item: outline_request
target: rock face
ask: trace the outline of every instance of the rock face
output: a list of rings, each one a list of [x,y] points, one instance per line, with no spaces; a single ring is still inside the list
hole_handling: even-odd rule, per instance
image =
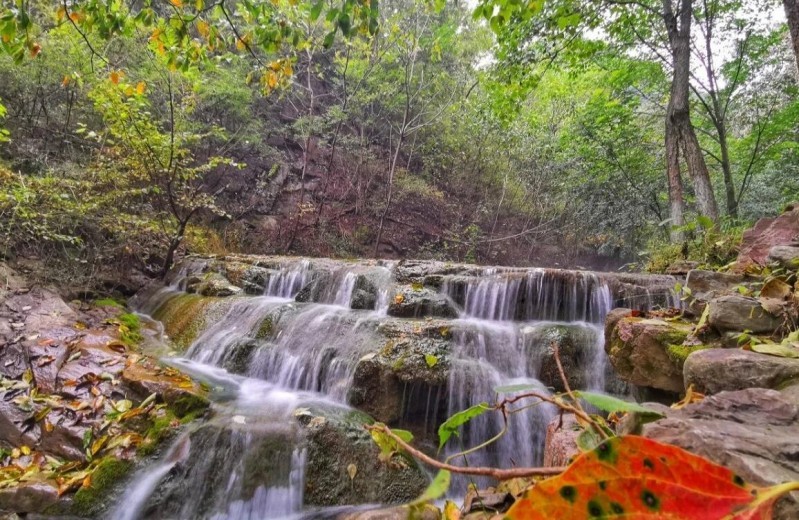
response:
[[[753,263],[766,264],[771,247],[792,244],[799,236],[799,206],[792,205],[787,207],[785,212],[775,218],[764,218],[759,220],[754,227],[744,232],[737,262],[739,269],[743,269],[747,265]]]
[[[754,333],[773,332],[782,325],[782,319],[768,312],[757,299],[736,295],[718,297],[711,301],[708,319],[709,324],[721,332],[730,331],[743,331],[748,330]]]
[[[751,388],[779,388],[793,380],[799,381],[799,359],[777,357],[739,349],[710,349],[689,354],[684,366],[684,380],[686,389],[692,383],[696,390],[705,393],[714,393]]]
[[[609,317],[609,323],[615,321],[615,326],[608,327],[609,335],[606,339],[605,349],[613,366],[622,379],[634,385],[659,389],[678,393],[683,390],[683,382],[681,360],[673,353],[685,340],[691,331],[691,327],[658,319],[647,319],[635,317],[620,317],[616,314]]]
[[[666,418],[644,426],[643,434],[658,441],[676,445],[731,469],[748,482],[758,485],[771,485],[799,479],[799,467],[796,463],[799,452],[799,407],[797,402],[774,390],[754,388],[740,391],[720,393],[679,410],[668,410]],[[775,519],[786,520],[799,518],[799,504],[796,496],[779,499],[775,509]]]
[[[544,453],[544,457],[543,466],[548,467],[565,466],[569,464],[570,460],[580,452],[576,440],[581,431],[576,419],[573,414],[563,414],[562,416],[556,417],[547,425]]]

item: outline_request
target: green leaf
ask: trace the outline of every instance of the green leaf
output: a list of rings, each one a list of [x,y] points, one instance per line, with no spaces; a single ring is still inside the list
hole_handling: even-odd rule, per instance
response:
[[[417,504],[435,500],[443,496],[449,489],[451,478],[450,472],[446,470],[440,470],[425,491],[411,504]]]
[[[334,30],[328,33],[325,37],[323,43],[323,47],[325,48],[329,48],[331,47],[333,43],[335,38],[336,31],[334,28]]]
[[[438,362],[439,361],[437,356],[430,354],[425,354],[425,360],[429,368],[433,368]]]
[[[557,20],[557,24],[560,29],[564,29],[570,27],[574,27],[578,25],[581,19],[581,15],[578,13],[573,13],[573,14],[566,16],[559,17]]]
[[[453,415],[439,426],[438,433],[440,443],[439,450],[441,450],[452,435],[458,436],[460,427],[476,417],[481,415],[492,408],[487,403],[483,402]]]
[[[313,23],[318,19],[321,13],[322,9],[324,5],[324,0],[320,0],[315,4],[311,7],[310,14],[310,19]]]
[[[761,344],[752,344],[750,347],[752,351],[764,354],[781,357],[792,358],[799,358],[799,349],[787,344],[769,344],[763,343]]]
[[[654,417],[662,417],[662,414],[658,412],[635,403],[628,402],[606,394],[581,391],[576,391],[575,395],[597,408],[606,412],[633,412]]]
[[[380,431],[373,429],[369,431],[373,440],[379,447],[383,455],[391,455],[402,450],[395,439]],[[395,430],[391,429],[392,433],[407,443],[410,443],[413,439],[412,433],[404,430]]]

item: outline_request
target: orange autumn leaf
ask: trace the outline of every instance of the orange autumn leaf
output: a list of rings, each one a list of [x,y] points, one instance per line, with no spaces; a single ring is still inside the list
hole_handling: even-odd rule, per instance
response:
[[[112,71],[110,74],[110,80],[113,84],[118,85],[120,80],[121,76],[121,75],[120,71]]]
[[[774,501],[783,494],[799,488],[799,481],[767,488],[759,488],[746,483],[730,470],[677,447],[663,444],[641,437],[627,436],[613,438],[605,442],[592,451],[582,454],[560,475],[540,482],[530,489],[513,505],[504,518],[511,520],[616,518],[645,520],[664,519],[698,519],[763,520],[770,519]]]
[[[146,85],[144,82],[139,82],[136,87],[136,93],[139,95],[143,95],[145,91]]]

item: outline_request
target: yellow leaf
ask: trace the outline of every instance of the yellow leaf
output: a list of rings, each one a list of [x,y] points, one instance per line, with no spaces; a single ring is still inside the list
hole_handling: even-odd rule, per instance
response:
[[[270,89],[272,89],[276,87],[278,82],[278,78],[276,74],[274,72],[270,71],[267,75],[267,84]]]
[[[209,38],[208,37],[210,33],[210,28],[209,24],[202,20],[197,21],[197,29],[200,34],[205,38]]]
[[[401,292],[394,297],[394,301],[396,305],[402,304],[405,298],[403,294]]]
[[[131,96],[133,95],[135,91],[133,87],[132,86],[128,86],[125,91],[125,93],[127,96]]]
[[[351,463],[347,467],[347,471],[350,478],[350,480],[355,480],[354,479],[357,474],[357,467],[356,465]]]
[[[161,29],[156,28],[158,29],[155,29],[151,35],[150,34],[149,41],[152,42],[158,40],[162,32]]]
[[[69,75],[65,75],[62,81],[62,86],[64,87],[68,86],[71,80],[70,76]]]
[[[136,87],[136,93],[139,95],[143,95],[145,91],[146,86],[144,82],[139,82]]]
[[[57,11],[56,15],[57,19],[59,22],[63,20],[66,15],[66,11],[62,5]]]
[[[448,500],[445,504],[443,516],[444,520],[461,520],[461,511],[454,502]]]
[[[118,84],[120,80],[120,75],[118,71],[112,71],[110,75],[110,80],[114,85]]]
[[[21,453],[25,455],[30,455],[31,451],[30,447],[26,446],[28,445],[23,445],[20,449]]]
[[[237,50],[242,51],[246,49],[246,45],[242,39],[237,39],[236,42],[236,46]]]
[[[176,7],[181,8],[183,7],[183,3],[182,0],[170,0],[171,3]]]

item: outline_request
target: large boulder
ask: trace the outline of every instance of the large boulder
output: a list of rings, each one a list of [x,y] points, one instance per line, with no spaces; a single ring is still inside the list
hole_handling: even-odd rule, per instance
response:
[[[433,317],[452,318],[458,317],[458,310],[449,298],[445,295],[417,285],[418,286],[400,286],[389,304],[388,314],[395,317],[408,318]]]
[[[643,435],[661,442],[678,446],[729,468],[746,481],[763,486],[799,480],[799,467],[795,462],[799,453],[799,404],[777,391],[764,389],[748,389],[734,392],[723,392],[678,410],[666,409],[667,417],[644,426]],[[799,504],[796,496],[779,499],[773,518],[783,520],[799,518]]]
[[[799,246],[793,245],[780,245],[770,248],[767,260],[770,262],[775,262],[787,269],[794,270],[799,269]]]
[[[373,503],[394,504],[407,503],[420,495],[427,486],[428,478],[412,459],[397,454],[390,460],[381,460],[379,449],[363,426],[373,422],[369,416],[352,410],[313,410],[305,408],[294,413],[303,428],[306,440],[307,452],[305,471],[304,504],[309,505],[326,506]]]
[[[754,263],[763,265],[767,262],[769,253],[774,246],[792,245],[799,236],[799,205],[789,205],[785,212],[775,218],[762,218],[750,229],[744,232],[737,262],[737,269],[744,270],[747,265]]]
[[[189,278],[187,285],[187,291],[191,293],[196,293],[203,296],[220,297],[224,297],[240,295],[243,291],[240,287],[236,286],[221,274],[216,272],[210,272],[201,277],[195,277]]]
[[[684,365],[684,383],[686,388],[693,384],[696,390],[705,393],[714,393],[751,388],[779,388],[793,380],[799,381],[799,359],[779,357],[738,349],[709,349],[692,353],[687,358]]]
[[[621,318],[612,314],[611,319],[615,321],[615,326],[609,329],[610,336],[606,337],[605,349],[613,366],[622,379],[633,385],[653,388],[678,393],[683,391],[682,362],[681,351],[685,349],[681,346],[693,329],[689,324],[670,322],[659,319],[648,319],[630,316]]]
[[[754,333],[770,333],[782,326],[783,319],[770,313],[761,304],[757,299],[738,295],[729,295],[713,299],[709,304],[710,308],[708,318],[708,323],[720,332],[733,331],[750,331]]]

